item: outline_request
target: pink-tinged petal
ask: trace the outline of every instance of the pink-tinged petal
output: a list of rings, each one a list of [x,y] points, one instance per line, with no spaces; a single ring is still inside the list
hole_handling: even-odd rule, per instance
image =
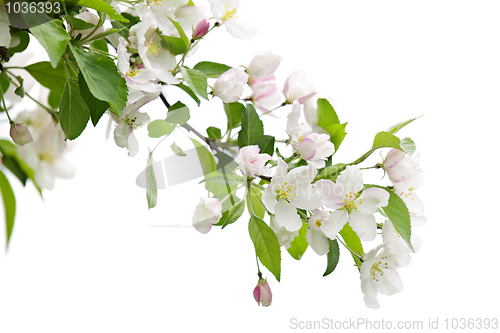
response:
[[[348,220],[348,214],[346,210],[335,210],[329,217],[328,219],[324,220],[321,226],[321,229],[327,237],[331,239],[335,239],[340,230],[344,227]]]
[[[210,26],[210,23],[205,19],[201,20],[196,26],[194,30],[193,37],[193,39],[196,39],[201,38],[205,36],[209,30]]]
[[[403,160],[405,158],[406,154],[403,152],[397,149],[392,149],[386,156],[384,160],[384,169],[386,170],[393,167]]]
[[[321,256],[329,252],[329,243],[328,238],[319,232],[314,231],[310,228],[307,232],[306,237],[308,243],[311,247],[316,253],[317,254]]]
[[[282,200],[277,202],[274,208],[275,215],[277,224],[282,227],[283,227],[289,231],[298,231],[302,226],[302,222],[296,210],[295,206],[292,205]]]
[[[315,156],[316,152],[316,144],[313,140],[306,137],[299,144],[299,148],[298,146],[297,152],[301,158],[305,160],[309,160],[313,158]]]
[[[376,232],[377,227],[375,219],[373,215],[366,215],[359,212],[350,212],[348,218],[349,224],[359,237],[362,241],[371,241],[375,239],[377,233]]]
[[[333,209],[338,209],[345,206],[345,202],[338,192],[343,190],[330,180],[323,180],[325,179],[317,181],[314,185],[314,190],[316,191],[317,195],[320,199],[321,203],[327,207]]]
[[[379,208],[387,206],[390,195],[387,191],[379,188],[371,188],[364,190],[360,197],[361,203],[357,207],[359,212],[363,214],[372,215],[377,212]]]
[[[395,294],[403,290],[403,284],[401,279],[397,271],[393,269],[385,269],[382,277],[380,277],[376,283],[376,286],[378,293],[388,296]]]
[[[341,196],[343,197],[347,194],[356,193],[360,192],[363,188],[362,174],[357,166],[347,166],[345,170],[341,172],[341,173],[337,179],[336,184],[342,188]]]
[[[299,121],[301,108],[300,104],[294,104],[292,110],[289,114],[287,118],[287,133],[290,135],[295,128],[299,126]]]

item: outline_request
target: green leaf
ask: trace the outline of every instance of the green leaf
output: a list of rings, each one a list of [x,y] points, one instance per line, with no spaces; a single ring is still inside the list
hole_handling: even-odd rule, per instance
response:
[[[358,236],[352,229],[348,223],[346,223],[341,231],[339,232],[346,245],[355,253],[361,255],[359,256],[364,256],[364,253],[361,241]],[[361,262],[358,258],[351,253],[356,265],[359,269],[362,263]]]
[[[148,209],[154,208],[157,204],[157,185],[153,165],[154,161],[152,156],[153,152],[151,151],[148,155],[145,177],[146,177],[146,192],[148,204]]]
[[[90,118],[90,112],[87,105],[81,96],[77,80],[69,77],[64,87],[59,110],[60,123],[67,139],[72,140],[76,139],[84,130]]]
[[[80,93],[82,98],[86,104],[90,112],[90,116],[94,127],[95,127],[102,116],[109,107],[109,105],[107,102],[99,100],[91,93],[87,85],[81,72],[80,72],[78,77],[78,81]]]
[[[177,103],[170,107],[166,117],[165,121],[173,124],[177,124],[181,125],[185,123],[190,119],[190,115],[189,108],[184,105],[183,103],[179,102],[177,102]]]
[[[399,235],[400,235],[412,251],[414,251],[413,247],[411,243],[411,220],[409,212],[407,207],[404,201],[396,194],[392,191],[385,187],[380,186],[376,185],[371,185],[365,184],[365,189],[367,188],[376,187],[387,191],[390,195],[388,206],[381,208],[385,214],[391,221]]]
[[[192,68],[194,69],[202,72],[209,78],[217,78],[222,74],[231,69],[232,67],[223,64],[212,62],[206,61],[202,61],[197,64]]]
[[[94,9],[100,12],[106,13],[112,19],[118,21],[124,22],[128,22],[128,20],[121,15],[117,13],[115,9],[110,5],[106,2],[101,0],[78,0],[77,2],[79,6],[83,6]]]
[[[281,251],[278,239],[273,230],[261,219],[255,216],[251,216],[248,227],[250,236],[254,245],[257,256],[262,264],[275,276],[278,281],[280,281],[281,265]]]
[[[51,90],[49,93],[48,98],[48,102],[49,106],[55,109],[56,109],[59,107],[62,94],[62,89],[60,92],[58,91]],[[64,88],[64,86],[61,87]]]
[[[272,156],[274,152],[275,141],[275,137],[273,136],[263,135],[261,139],[258,144],[260,150],[260,154],[268,153],[271,157]]]
[[[205,175],[207,175],[215,171],[215,165],[216,165],[212,155],[203,145],[196,140],[191,138],[191,140],[195,146],[202,170]]]
[[[241,121],[241,129],[238,136],[238,144],[240,148],[251,145],[258,145],[264,136],[263,124],[254,108],[251,104],[248,104],[242,114]]]
[[[185,85],[181,83],[175,85],[184,91],[196,102],[199,107],[201,102],[200,100],[193,91],[192,89]]]
[[[91,43],[90,46],[93,50],[96,50],[108,53],[109,49],[108,48],[108,44],[105,39],[100,39]]]
[[[262,219],[264,218],[266,211],[266,209],[262,202],[262,191],[259,189],[255,187],[251,187],[250,194],[251,203],[253,210],[254,215]],[[251,211],[250,207],[249,206],[248,209],[250,213]],[[247,204],[248,206],[248,201]]]
[[[392,134],[394,134],[396,133],[401,129],[415,120],[423,116],[418,116],[420,117],[413,118],[397,124],[390,127],[387,131],[388,132]]]
[[[296,260],[300,260],[307,249],[309,245],[306,238],[308,224],[304,222],[299,232],[298,236],[297,236],[291,241],[290,246],[287,250],[290,255]]]
[[[208,100],[208,95],[207,91],[208,87],[207,76],[203,73],[197,70],[186,68],[188,67],[179,67],[182,74],[183,78],[191,90],[201,97]]]
[[[362,162],[372,154],[376,150],[380,148],[394,148],[402,151],[409,155],[412,155],[416,149],[414,142],[408,138],[404,138],[400,140],[397,136],[388,132],[383,131],[376,134],[373,144],[372,148],[366,153],[351,164],[358,164]]]
[[[53,20],[43,24],[30,28],[30,31],[40,43],[44,48],[47,52],[49,56],[51,65],[55,68],[65,51],[66,47],[66,42],[70,40],[70,37],[66,31],[62,26],[62,21],[58,20]]]
[[[16,46],[9,47],[9,54],[11,58],[15,53],[19,53],[24,51],[28,46],[30,41],[29,33],[25,30],[18,29],[11,27],[11,37],[14,38],[19,38],[19,42]]]
[[[220,129],[215,127],[208,127],[206,131],[209,138],[216,140],[220,140],[222,138],[222,134]]]
[[[24,186],[26,183],[26,177],[30,179],[34,184],[38,190],[41,196],[42,194],[41,189],[36,182],[34,178],[34,173],[33,169],[28,166],[17,154],[17,146],[13,143],[9,141],[5,140],[0,140],[0,152],[4,155],[2,159],[2,164],[10,170],[17,176]]]
[[[346,164],[340,163],[338,163],[338,164],[326,167],[320,173],[316,178],[315,181],[322,179],[327,179],[335,182],[337,178],[340,174],[346,168]]]
[[[222,226],[222,230],[223,229],[228,225],[233,223],[239,219],[243,213],[245,208],[245,202],[246,201],[242,200],[228,210],[223,213],[221,218],[219,222],[216,224],[213,224],[217,226]]]
[[[16,88],[14,93],[22,98],[24,98],[25,93],[24,90],[24,84],[23,86],[24,80],[19,76],[14,76],[18,82],[19,83],[19,87]]]
[[[174,55],[184,54],[188,49],[189,45],[184,42],[182,38],[169,36],[161,35],[161,43],[162,47],[166,49],[171,53]]]
[[[172,23],[175,27],[179,33],[180,37],[184,42],[187,46],[188,46],[190,42],[183,29],[179,23],[171,18],[172,17],[167,16],[167,17]]]
[[[175,142],[170,146],[171,149],[174,153],[175,154],[179,156],[187,156],[179,146],[177,146]]]
[[[149,123],[148,125],[149,137],[154,138],[158,138],[163,136],[168,135],[173,131],[174,127],[172,124],[168,123],[163,120],[159,119],[160,120],[155,120]]]
[[[123,29],[119,29],[111,28],[95,35],[90,38],[85,40],[87,44],[88,43],[92,41],[97,41],[102,39],[110,35],[120,32]]]
[[[7,242],[6,247],[8,248],[9,243],[12,233],[14,227],[16,211],[16,201],[14,193],[7,178],[1,170],[0,172],[0,190],[2,197],[4,205],[5,216],[6,230],[6,234]]]
[[[224,103],[224,109],[228,120],[227,125],[227,129],[232,129],[237,127],[241,125],[241,120],[242,114],[245,109],[245,107],[243,104],[236,102],[232,103],[228,104]]]
[[[10,80],[6,72],[4,71],[0,73],[0,85],[3,92],[5,93],[8,89],[10,85]],[[3,105],[4,104],[0,105],[0,110],[3,110]]]
[[[200,183],[209,182],[220,185],[240,185],[245,183],[246,179],[235,174],[228,174],[224,175],[222,174],[218,174],[220,175],[216,175],[208,177],[207,177],[200,181]]]
[[[117,68],[113,61],[108,57],[92,52],[85,52],[81,46],[70,44],[71,50],[76,60],[91,93],[99,100],[108,102],[116,115],[120,117],[122,111],[126,105],[128,90],[125,80],[118,72]]]
[[[67,15],[66,17],[65,15],[65,20],[68,22],[72,30],[84,30],[92,28],[96,27],[95,26],[94,24],[90,23],[87,22],[78,18]]]
[[[63,89],[66,82],[66,77],[63,62],[59,63],[57,67],[53,68],[49,62],[44,61],[42,62],[38,62],[25,67],[25,68],[33,77],[36,80],[43,86],[53,91],[58,92],[62,94]]]
[[[340,255],[338,242],[335,238],[335,240],[328,239],[329,241],[329,251],[327,254],[327,267],[325,272],[323,275],[324,277],[332,273],[335,269],[339,261],[339,255]]]
[[[330,136],[330,141],[335,145],[335,152],[339,148],[346,134],[345,129],[347,123],[341,124],[336,113],[334,109],[331,105],[328,100],[321,98],[317,100],[318,125],[327,131]]]

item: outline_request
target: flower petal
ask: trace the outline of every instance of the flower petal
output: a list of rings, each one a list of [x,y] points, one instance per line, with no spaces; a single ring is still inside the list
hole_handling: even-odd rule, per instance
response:
[[[358,212],[369,215],[376,213],[379,208],[387,206],[390,195],[387,191],[379,188],[370,188],[362,192],[360,198],[363,203],[358,205]]]
[[[296,209],[293,205],[289,204],[282,200],[277,202],[274,208],[275,215],[277,224],[282,227],[283,227],[289,231],[298,231],[302,226],[302,221],[297,213]]]
[[[375,239],[377,233],[376,232],[377,227],[375,219],[373,215],[369,215],[358,212],[351,212],[348,217],[349,224],[359,237],[362,241],[370,241]]]
[[[321,256],[329,252],[329,243],[328,238],[323,235],[319,232],[317,232],[311,229],[310,228],[307,232],[306,237],[308,243],[311,247],[317,254]]]
[[[347,223],[348,215],[346,210],[335,210],[329,217],[329,218],[324,221],[321,226],[321,229],[327,237],[334,240],[338,233],[343,227]]]

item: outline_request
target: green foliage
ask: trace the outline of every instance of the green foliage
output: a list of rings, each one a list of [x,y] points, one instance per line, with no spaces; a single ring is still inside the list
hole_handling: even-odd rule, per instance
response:
[[[335,238],[335,240],[328,239],[329,243],[329,251],[327,254],[327,266],[326,270],[323,275],[324,277],[332,273],[335,269],[339,261],[339,255],[340,255],[338,242]]]
[[[227,118],[227,127],[228,129],[232,129],[237,127],[241,125],[241,120],[242,114],[245,109],[245,107],[243,104],[236,102],[232,103],[228,104],[224,103],[224,110],[226,114]]]
[[[189,108],[184,105],[183,103],[179,102],[177,102],[169,108],[165,121],[173,124],[177,124],[181,125],[185,123],[190,119],[190,115]]]
[[[15,221],[16,209],[16,201],[14,193],[7,178],[1,170],[0,173],[0,190],[2,197],[4,205],[5,216],[6,228],[6,238],[7,238],[6,242],[8,247],[14,226]]]
[[[212,62],[206,61],[202,61],[197,64],[192,68],[194,69],[202,72],[209,78],[217,78],[222,74],[227,71],[231,69],[232,67],[223,64]]]
[[[297,236],[291,241],[290,246],[287,250],[290,255],[296,260],[300,260],[307,249],[309,245],[306,238],[308,223],[304,222],[299,232],[298,236]]]
[[[348,223],[346,223],[343,228],[339,233],[347,246],[355,253],[361,256],[364,256],[364,252],[361,241],[356,233],[352,229]],[[358,270],[362,263],[356,256],[351,253],[355,263],[358,268]]]
[[[409,138],[400,139],[393,134],[388,132],[383,131],[376,134],[373,144],[371,149],[362,156],[355,161],[350,164],[353,165],[358,164],[362,162],[367,158],[376,150],[380,148],[394,148],[402,151],[408,154],[408,155],[412,155],[416,149],[414,142]]]
[[[124,17],[116,12],[116,10],[110,5],[106,2],[101,0],[80,0],[76,1],[73,1],[78,3],[78,5],[83,6],[94,9],[100,12],[102,12],[106,14],[112,19],[118,21],[124,22],[128,22],[128,20]]]
[[[257,188],[252,186],[249,193],[250,201],[253,210],[253,214],[258,217],[262,219],[264,218],[266,211],[266,209],[262,202],[262,192],[261,190]],[[249,206],[247,210],[251,211]],[[247,199],[247,201],[247,206],[249,203]]]
[[[67,42],[70,40],[70,36],[62,26],[62,21],[58,20],[53,20],[31,28],[30,31],[40,43],[48,53],[52,67],[55,69],[65,51]]]
[[[162,40],[161,43],[164,48],[168,50],[175,55],[183,54],[187,52],[189,48],[190,42],[181,26],[180,27],[179,23],[167,16],[169,20],[173,23],[179,33],[180,37],[177,37],[161,35]]]
[[[155,120],[149,123],[148,126],[149,136],[152,138],[157,138],[161,137],[165,135],[168,135],[173,131],[174,127],[173,125],[163,120],[159,119],[160,120]]]
[[[124,78],[119,74],[115,64],[110,58],[93,52],[87,52],[79,46],[74,44],[70,44],[70,48],[77,62],[81,72],[91,93],[99,100],[108,102],[113,111],[117,116],[121,117],[121,112],[125,107],[127,99],[128,89]]]
[[[399,235],[400,235],[412,251],[414,251],[413,247],[411,243],[411,220],[409,212],[407,207],[403,200],[396,194],[392,191],[385,187],[380,186],[376,185],[365,185],[365,189],[366,188],[376,187],[387,191],[390,195],[388,206],[381,208],[385,214],[391,221]]]
[[[20,29],[12,27],[10,27],[11,37],[12,38],[17,38],[19,39],[19,43],[17,45],[9,47],[9,53],[11,57],[16,53],[22,52],[28,47],[30,40],[29,33],[25,30]]]
[[[42,62],[38,62],[25,67],[26,70],[43,86],[51,90],[49,97],[49,104],[53,107],[57,108],[59,104],[66,81],[66,77],[63,62],[59,62],[57,66],[54,69],[49,62],[44,61]]]
[[[78,81],[80,93],[82,98],[86,104],[89,110],[91,119],[94,126],[96,126],[99,120],[109,107],[109,105],[107,102],[99,100],[91,93],[85,81],[83,76],[80,71],[78,78]]]
[[[392,134],[394,134],[398,132],[401,129],[415,120],[421,117],[420,115],[419,117],[413,118],[403,122],[397,124],[390,127],[387,131],[388,132]]]
[[[203,73],[197,70],[186,68],[188,67],[180,67],[181,74],[184,80],[187,84],[190,89],[199,96],[203,98],[208,100],[208,93],[207,91],[208,87],[207,76]]]
[[[84,130],[90,118],[90,110],[81,95],[77,79],[68,78],[64,87],[59,110],[60,123],[67,139],[72,140],[76,139]]]
[[[223,230],[226,226],[235,222],[240,218],[243,213],[245,209],[245,202],[246,201],[242,200],[237,203],[237,204],[233,206],[228,210],[223,213],[221,218],[218,223],[213,225],[220,226],[221,226]]]
[[[348,123],[341,124],[336,113],[334,109],[331,105],[328,100],[320,98],[317,102],[318,125],[327,131],[330,136],[330,140],[334,145],[337,151],[346,135],[345,128]]]
[[[71,30],[84,30],[92,28],[96,27],[95,26],[94,24],[87,22],[78,18],[67,15],[66,17],[65,15],[65,20],[67,21],[70,26]]]
[[[340,174],[346,168],[346,164],[340,163],[334,165],[323,168],[319,175],[315,178],[315,181],[322,179],[327,179],[332,181],[335,182],[337,178]]]
[[[149,209],[154,208],[157,204],[157,185],[153,165],[154,161],[152,156],[153,152],[151,151],[148,156],[145,173],[146,181],[146,191],[148,206]]]
[[[254,245],[257,256],[262,264],[275,276],[278,281],[280,281],[281,265],[281,251],[278,239],[274,232],[263,220],[256,216],[251,216],[248,227],[250,236]]]
[[[264,134],[263,124],[252,104],[248,104],[242,114],[241,119],[241,129],[238,136],[238,144],[240,148],[251,145],[258,145],[260,149],[260,153],[270,153],[271,156],[274,151],[274,137],[265,135]]]
[[[220,140],[222,138],[222,134],[220,129],[215,127],[208,127],[206,131],[209,138],[216,140]]]
[[[191,88],[181,83],[175,85],[184,91],[196,102],[199,107],[201,102],[200,100]]]
[[[20,180],[23,185],[26,185],[27,179],[31,180],[39,191],[40,195],[42,194],[41,190],[34,178],[34,171],[18,156],[15,144],[9,141],[5,140],[0,140],[0,153],[3,154],[2,161],[2,165],[8,169]]]
[[[179,146],[174,142],[170,147],[173,153],[179,156],[187,156]]]

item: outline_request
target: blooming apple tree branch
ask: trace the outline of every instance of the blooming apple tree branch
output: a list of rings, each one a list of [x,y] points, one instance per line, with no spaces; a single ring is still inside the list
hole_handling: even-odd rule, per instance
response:
[[[34,21],[32,13],[19,14],[12,11],[13,2],[7,0],[0,3],[0,106],[10,127],[9,138],[0,140],[0,188],[5,210],[7,247],[10,242],[16,214],[16,200],[7,173],[24,183],[33,182],[40,193],[55,188],[55,178],[72,178],[76,169],[65,157],[68,144],[107,116],[117,146],[125,149],[130,157],[136,156],[141,148],[135,133],[145,131],[159,143],[148,155],[145,172],[147,205],[151,209],[158,205],[157,184],[153,164],[155,150],[167,137],[179,131],[190,137],[204,175],[201,183],[209,192],[193,209],[192,226],[205,235],[215,227],[223,229],[234,223],[246,223],[256,253],[258,281],[252,294],[260,306],[271,306],[272,292],[259,264],[268,270],[270,278],[280,281],[282,256],[287,252],[294,260],[300,260],[307,249],[327,259],[324,277],[336,271],[340,255],[339,243],[346,248],[359,272],[366,307],[379,308],[378,294],[391,295],[402,290],[402,283],[397,270],[410,264],[410,255],[419,250],[421,242],[414,230],[425,224],[423,204],[415,192],[424,183],[415,144],[411,139],[397,136],[398,132],[417,118],[408,120],[376,133],[370,149],[352,162],[342,162],[335,156],[346,137],[347,122],[342,122],[330,102],[317,92],[304,71],[296,70],[289,74],[282,86],[276,74],[282,57],[270,51],[256,54],[247,66],[235,66],[209,61],[191,63],[190,56],[206,46],[207,36],[215,29],[225,29],[232,37],[249,40],[259,31],[252,21],[245,21],[237,0],[208,0],[201,4],[188,0],[86,1],[84,7],[70,1],[49,2],[33,2],[44,11]],[[191,113],[186,99],[199,106],[214,102],[221,103],[228,122],[225,131],[213,126],[198,130],[188,123]],[[50,61],[15,64],[16,54],[23,54],[34,37],[46,51]],[[270,135],[265,125],[279,111],[288,114],[279,129],[281,141]],[[147,104],[159,98],[166,108],[166,117],[152,120]],[[363,180],[366,169],[375,169],[387,176],[378,184],[366,184]],[[384,148],[385,157],[376,165],[360,166],[371,154]],[[29,94],[28,80],[34,80],[49,92],[39,96]],[[183,91],[181,100],[169,101],[163,89],[167,86]],[[26,98],[36,101],[38,108],[27,111],[17,107]],[[183,149],[174,142],[170,147],[174,155],[187,156]],[[380,244],[366,253],[363,242],[377,240]]]

